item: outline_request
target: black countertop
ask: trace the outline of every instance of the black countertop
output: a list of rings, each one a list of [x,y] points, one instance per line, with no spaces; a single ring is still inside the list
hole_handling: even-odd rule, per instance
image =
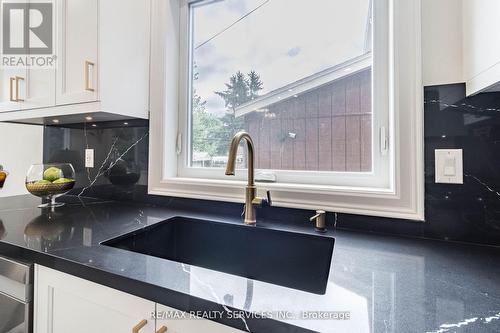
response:
[[[229,223],[242,223],[239,218],[232,216],[216,216],[150,205],[65,197],[67,205],[49,214],[35,207],[41,201],[31,196],[0,198],[0,255],[27,260],[185,311],[212,310],[221,311],[222,307],[247,314],[273,314],[273,319],[251,316],[245,320],[225,318],[215,319],[228,325],[255,333],[306,332],[500,332],[500,248],[337,231],[328,231],[336,240],[326,295],[318,295],[192,266],[100,245],[104,241],[137,229],[177,216],[211,219]],[[278,228],[313,234],[313,229],[308,222],[293,226],[272,221],[258,223],[259,228]],[[350,319],[339,320],[299,318],[302,312],[314,313],[337,311],[350,314]]]

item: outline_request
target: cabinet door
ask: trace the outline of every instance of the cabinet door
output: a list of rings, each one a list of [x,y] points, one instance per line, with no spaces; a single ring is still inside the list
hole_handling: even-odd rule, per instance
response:
[[[22,69],[12,68],[0,68],[0,112],[9,111],[21,110],[23,107],[23,101],[25,94],[26,80],[25,82],[26,74],[26,70]]]
[[[166,319],[158,319],[156,325],[156,329],[159,330],[163,327],[167,328],[167,333],[201,333],[199,332],[208,333],[243,333],[245,332],[207,319],[196,318],[198,319],[187,318],[185,319],[177,319],[179,318],[183,318],[182,311],[177,310],[163,305],[157,304],[157,312],[162,316],[166,316]],[[169,315],[176,319],[168,319]],[[175,313],[179,313],[179,315],[175,315]]]
[[[500,15],[500,1],[496,0],[463,0],[463,54],[464,72],[467,88],[467,95],[473,94],[494,84],[500,81],[500,43],[497,42],[500,31],[500,20],[497,19]]]
[[[23,83],[25,84],[25,88],[22,105],[22,109],[29,109],[47,107],[51,107],[55,105],[55,77],[56,75],[55,66],[50,67],[31,67],[26,70],[26,77]],[[52,3],[53,15],[55,14],[56,0],[43,0],[44,3]],[[56,41],[55,24],[53,24],[52,38],[53,44]],[[30,0],[29,2],[31,11],[31,5],[40,3],[40,0]],[[41,55],[37,53],[34,53],[29,55],[34,58],[38,56],[43,57],[52,55]]]
[[[106,287],[63,273],[41,266],[37,265],[35,274],[34,325],[34,333],[80,333],[99,332],[114,333],[133,332],[133,328],[142,321],[146,320],[146,324],[137,331],[141,333],[154,333],[155,321],[150,319],[155,307],[155,303]]]
[[[150,26],[151,22],[150,7],[150,0],[107,0],[99,2],[99,97],[102,109],[106,111],[144,118],[148,118],[149,104],[149,76],[150,54]]]
[[[21,100],[25,92],[25,86],[26,70],[22,67],[13,67],[0,66],[0,112],[18,110],[22,108]],[[18,43],[23,43],[24,19],[23,11],[21,10],[14,11],[10,13],[4,13],[4,8],[3,4],[8,1],[0,0],[0,17],[4,17],[4,15],[9,15],[10,21],[10,40],[12,44],[12,47],[22,47],[25,46]],[[0,26],[2,37],[4,32],[4,27],[2,23]]]
[[[25,92],[22,104],[22,109],[29,109],[47,107],[51,107],[55,105],[55,76],[56,74],[54,69],[29,69],[26,73],[26,80],[24,81],[25,87]]]
[[[98,0],[58,0],[56,20],[57,40],[57,53],[56,104],[59,105],[97,101],[98,97],[97,93],[98,53]]]

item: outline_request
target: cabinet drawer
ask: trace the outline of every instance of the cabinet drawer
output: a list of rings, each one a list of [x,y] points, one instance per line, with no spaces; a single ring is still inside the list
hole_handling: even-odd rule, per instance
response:
[[[4,294],[0,293],[0,332],[17,333],[28,333],[29,323],[27,320],[29,317],[30,306],[28,303],[24,303],[17,300]]]

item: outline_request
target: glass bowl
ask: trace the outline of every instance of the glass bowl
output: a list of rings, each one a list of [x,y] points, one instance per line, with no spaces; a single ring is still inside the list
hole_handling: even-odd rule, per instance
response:
[[[56,203],[55,199],[69,192],[75,185],[75,172],[73,166],[69,163],[54,163],[50,164],[33,164],[28,171],[25,182],[26,188],[31,194],[50,201],[50,202],[37,206],[40,208],[51,208],[63,206],[65,203]]]

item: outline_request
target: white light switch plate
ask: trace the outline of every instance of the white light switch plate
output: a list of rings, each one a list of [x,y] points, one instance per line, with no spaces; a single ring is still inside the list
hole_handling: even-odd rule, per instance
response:
[[[458,184],[463,184],[463,153],[462,149],[435,149],[435,183]]]
[[[85,167],[88,168],[94,168],[94,149],[85,149]]]

